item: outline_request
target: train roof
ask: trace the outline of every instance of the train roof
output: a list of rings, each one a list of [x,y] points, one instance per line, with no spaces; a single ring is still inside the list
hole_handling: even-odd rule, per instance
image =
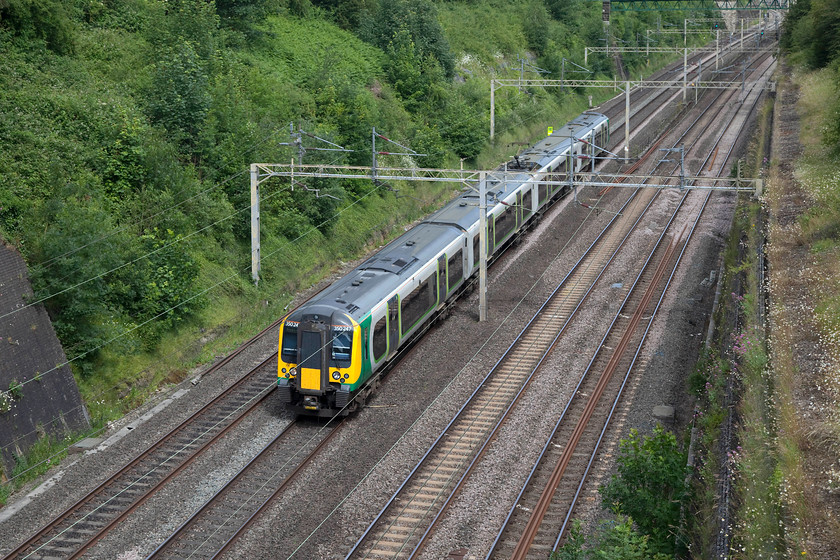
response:
[[[543,167],[568,150],[571,145],[571,137],[579,138],[607,119],[605,115],[594,112],[587,112],[582,114],[562,127],[553,131],[552,134],[519,155],[519,160],[533,167]]]
[[[310,311],[314,308],[324,315],[336,311],[344,313],[358,320],[406,280],[434,260],[437,255],[461,233],[457,228],[450,225],[424,222],[416,226],[389,244],[349,273],[340,279],[313,298],[306,307]],[[297,319],[293,313],[291,319]]]
[[[400,285],[427,265],[460,235],[475,225],[479,216],[479,194],[471,190],[463,193],[416,226],[387,245],[349,273],[331,285],[290,316],[295,321],[302,312],[330,315],[336,312],[343,313],[358,321],[377,304],[397,289]],[[587,111],[519,156],[519,163],[527,162],[526,168],[544,167],[571,146],[571,136],[580,137],[608,118],[603,115]],[[532,177],[523,171],[504,182],[492,180],[487,181],[487,207],[489,212]]]

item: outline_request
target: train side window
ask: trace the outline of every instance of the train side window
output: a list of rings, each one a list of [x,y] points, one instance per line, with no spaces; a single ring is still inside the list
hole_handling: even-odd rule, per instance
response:
[[[480,254],[479,256],[480,248],[480,234],[477,234],[473,240],[473,250],[474,264],[474,268],[479,266],[480,262]]]
[[[495,221],[495,238],[494,242],[497,247],[516,227],[516,213],[509,208],[506,208],[502,213],[496,216]]]
[[[548,185],[543,182],[539,183],[538,192],[539,203],[540,205],[544,204],[547,198],[548,190]],[[550,175],[545,177],[548,180],[554,180]]]
[[[558,165],[555,169],[555,173],[554,180],[557,181],[562,181],[565,177],[561,174],[565,174],[566,166],[566,162],[564,161]],[[560,185],[551,185],[551,192],[555,193],[564,187]]]
[[[460,248],[453,256],[449,257],[447,269],[447,273],[448,291],[451,291],[460,283],[463,278],[463,260],[462,251]]]
[[[281,357],[284,362],[291,363],[297,363],[297,333],[298,329],[296,325],[290,325],[286,323],[283,328],[282,343]]]
[[[386,317],[382,316],[377,322],[374,328],[372,345],[373,353],[373,357],[375,361],[381,360],[384,356],[387,350],[387,338]]]
[[[532,212],[532,198],[533,189],[529,187],[526,191],[522,198],[522,210],[523,220],[528,218]]]
[[[434,294],[434,290],[432,282],[437,279],[434,274],[421,282],[419,286],[412,291],[408,296],[401,300],[401,334],[404,335],[432,308],[435,302]]]

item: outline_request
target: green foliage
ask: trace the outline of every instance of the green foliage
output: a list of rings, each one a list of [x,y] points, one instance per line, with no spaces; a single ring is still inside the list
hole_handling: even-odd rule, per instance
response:
[[[827,102],[828,108],[825,125],[823,133],[823,142],[835,156],[840,156],[840,64],[835,63],[830,71],[833,72],[835,77],[834,82],[835,93]],[[840,25],[838,25],[838,36],[840,36]]]
[[[562,22],[567,25],[573,25],[578,23],[583,14],[582,5],[583,0],[546,0],[545,3],[552,17],[558,21]]]
[[[600,6],[581,2],[520,5],[500,2],[432,2],[428,0],[218,0],[212,3],[177,0],[0,0],[0,195],[0,235],[20,249],[30,267],[36,298],[43,301],[84,386],[101,389],[119,384],[127,364],[148,364],[174,340],[190,347],[190,329],[228,325],[255,301],[275,300],[274,293],[290,293],[323,276],[338,259],[357,258],[357,252],[392,235],[402,220],[413,220],[452,193],[441,185],[390,185],[400,195],[367,181],[312,180],[294,189],[275,179],[262,184],[261,224],[265,263],[259,290],[247,279],[249,240],[247,165],[255,161],[286,162],[300,154],[289,144],[288,123],[354,151],[328,154],[309,148],[303,155],[305,163],[370,165],[371,127],[428,157],[382,156],[381,165],[458,166],[458,158],[480,158],[494,167],[510,148],[487,146],[489,76],[511,76],[510,60],[529,49],[543,53],[537,64],[582,56],[583,32],[600,37]],[[509,91],[497,96],[497,133],[509,140],[534,140],[548,121],[573,116],[586,105],[578,96]],[[140,398],[167,375],[158,375],[120,401],[117,410]],[[216,285],[203,300],[192,296]],[[566,9],[563,23],[551,18]],[[306,148],[319,143],[306,136]],[[287,241],[301,238],[292,249]]]
[[[13,379],[10,383],[9,387],[8,392],[12,397],[12,398],[16,400],[20,400],[23,396],[23,386],[17,379]]]
[[[786,18],[780,42],[782,49],[795,54],[797,59],[801,59],[804,63],[813,68],[821,68],[828,65],[840,56],[840,0],[802,0],[792,5]]]
[[[124,122],[114,143],[103,148],[105,164],[102,177],[106,193],[116,204],[132,192],[139,190],[142,186],[146,177],[145,156],[145,144],[142,137],[145,127],[139,116],[130,117],[124,114]]]
[[[401,97],[408,111],[417,111],[425,106],[438,104],[446,91],[435,85],[443,80],[442,72],[434,57],[429,53],[424,59],[416,48],[408,29],[404,27],[397,31],[386,49],[389,59],[385,67],[387,77]]]
[[[0,0],[0,29],[7,28],[24,42],[43,41],[49,49],[60,54],[68,54],[74,51],[74,25],[68,14],[66,2],[62,0]]]
[[[235,28],[249,28],[259,20],[278,8],[280,3],[276,0],[215,0],[216,11],[221,20],[225,24]],[[289,4],[290,11],[296,15],[303,16],[303,12],[308,10],[309,0],[291,0]]]
[[[621,440],[618,460],[618,475],[613,475],[608,483],[600,488],[603,505],[617,513],[632,517],[642,533],[650,536],[649,546],[653,551],[670,555],[675,553],[675,537],[679,530],[679,521],[681,502],[686,495],[685,478],[687,473],[686,455],[679,451],[677,440],[674,435],[657,426],[652,435],[643,437],[633,428],[628,438]]]
[[[469,159],[475,157],[481,150],[486,140],[486,132],[489,127],[486,115],[467,99],[468,92],[458,91],[449,98],[443,108],[432,121],[441,132],[441,136],[455,152],[459,157]]]
[[[146,346],[152,349],[164,332],[172,328],[179,322],[201,307],[202,300],[193,299],[194,287],[199,271],[197,264],[183,246],[181,235],[176,235],[171,229],[164,232],[156,230],[140,237],[139,252],[131,266],[120,269],[109,282],[108,300],[112,307],[120,310],[139,324],[153,321],[142,327],[141,335]]]
[[[335,23],[344,29],[358,29],[363,21],[369,18],[376,11],[378,4],[378,0],[313,0],[315,5],[327,11],[331,16]]]
[[[527,40],[528,48],[539,55],[544,54],[548,45],[549,33],[549,14],[542,0],[532,0],[525,8],[525,16],[523,20],[524,33]]]
[[[165,50],[159,62],[155,65],[153,81],[148,93],[148,101],[149,113],[152,121],[161,125],[171,134],[185,144],[192,145],[194,139],[199,133],[208,113],[211,101],[208,89],[208,78],[191,43],[183,42],[170,49]]]
[[[619,516],[614,520],[603,521],[594,536],[587,538],[582,531],[580,521],[575,522],[564,545],[551,555],[551,560],[668,560],[674,556],[654,551],[649,543],[649,537],[638,533],[633,528],[633,521],[630,517]]]
[[[433,57],[441,67],[446,77],[451,77],[454,73],[454,58],[450,50],[449,44],[437,19],[437,14],[434,4],[426,0],[380,0],[379,6],[372,16],[362,21],[360,33],[363,39],[385,50],[401,30],[407,30],[420,58]]]
[[[36,300],[52,295],[45,303],[57,332],[70,357],[89,352],[107,339],[108,335],[100,320],[108,311],[106,303],[109,296],[109,287],[103,276],[108,270],[125,262],[120,260],[130,246],[130,237],[123,235],[112,236],[105,248],[88,245],[90,240],[97,239],[112,228],[111,217],[104,207],[102,198],[92,196],[91,190],[77,183],[69,183],[57,189],[57,193],[27,216],[26,223],[37,223],[43,232],[29,249],[36,262],[51,262],[51,267],[36,267],[30,272]],[[85,280],[84,286],[72,287]]]

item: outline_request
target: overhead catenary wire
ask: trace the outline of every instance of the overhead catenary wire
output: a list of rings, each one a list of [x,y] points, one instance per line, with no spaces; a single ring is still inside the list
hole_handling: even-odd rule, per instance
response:
[[[596,212],[592,208],[563,246],[557,253],[543,272],[526,291],[488,337],[478,348],[466,363],[449,381],[416,419],[370,469],[360,478],[358,482],[336,505],[297,547],[287,556],[287,560],[293,558],[301,549],[316,533],[362,485],[375,471],[379,466],[409,435],[414,429],[434,407],[451,386],[455,385],[465,373],[473,362],[484,353],[486,348],[494,338],[512,319],[516,311],[522,306],[533,291],[548,272],[551,265],[557,261],[569,245],[576,239],[583,227]]]
[[[245,267],[236,271],[217,282],[167,309],[111,338],[97,346],[86,351],[41,373],[41,378],[46,375],[90,354],[135,331],[178,308],[191,302],[219,286],[232,280],[249,269]],[[291,244],[303,238],[342,214],[379,190],[381,188],[375,188],[324,220],[306,231],[293,240],[275,250],[264,255],[267,258],[285,249]],[[21,382],[21,386],[38,380],[34,378]]]
[[[67,449],[66,447],[61,450],[24,470],[17,473],[9,478],[4,484],[10,484],[28,472],[48,462],[64,453]],[[288,242],[289,245],[302,239],[310,233],[317,229],[317,227],[324,224],[327,220],[313,227],[293,240]],[[37,431],[33,430],[25,434],[21,434],[14,440],[4,445],[0,448],[4,449],[10,446]],[[387,217],[367,230],[369,231],[376,230],[389,221],[391,217]],[[85,438],[102,432],[107,429],[106,425],[93,432],[87,432]],[[59,369],[74,360],[68,360],[67,362],[60,364],[51,370],[42,374]],[[108,391],[119,387],[115,386],[103,389],[97,395],[101,395]],[[282,247],[266,255],[268,257],[273,255],[282,250],[284,250],[288,247]],[[109,341],[91,351],[95,351],[103,347],[112,341]],[[236,275],[232,275],[215,286],[220,285]],[[56,417],[47,423],[52,423],[60,420],[60,417]],[[176,309],[176,305],[163,313]],[[339,213],[335,213],[330,219],[339,215]],[[76,410],[84,405],[69,410]],[[124,332],[123,336],[129,334],[129,332]],[[28,381],[22,384],[28,383]]]
[[[203,295],[236,277],[239,273],[231,275],[202,291],[135,326],[93,348],[42,373],[41,376],[57,370],[106,346],[185,304]],[[204,227],[124,264],[56,293],[45,297],[38,301],[29,303],[26,307],[41,303],[45,300],[85,284],[154,254],[174,244],[187,239],[204,231],[209,228],[235,216],[251,206],[247,206]],[[222,181],[194,195],[144,219],[146,221],[178,207],[195,198],[220,187],[247,172],[243,170],[228,177]],[[379,189],[374,189],[318,225],[312,227],[308,230],[279,248],[264,255],[267,258],[276,254],[314,231],[352,206]],[[114,230],[108,234],[38,265],[42,266],[51,262],[79,251],[126,229],[132,226],[124,226]],[[526,120],[514,112],[515,122],[522,123],[536,119],[540,115],[547,112],[547,108],[534,113]],[[480,122],[480,117],[468,117],[452,125],[445,130],[462,126],[468,122]],[[246,152],[269,140],[280,131],[275,131],[256,144],[250,147]],[[469,143],[470,146],[480,143],[485,143],[484,138]],[[373,228],[379,228],[387,219]],[[5,318],[13,313],[8,313],[0,317]],[[34,379],[22,382],[23,386]],[[278,194],[276,193],[265,198],[268,199]],[[18,473],[13,479],[18,477],[24,473]],[[54,455],[45,460],[50,460],[57,455]],[[110,389],[103,389],[101,394]],[[39,465],[34,465],[29,469],[34,468]],[[104,425],[99,431],[104,430]],[[443,151],[435,153],[446,153]]]

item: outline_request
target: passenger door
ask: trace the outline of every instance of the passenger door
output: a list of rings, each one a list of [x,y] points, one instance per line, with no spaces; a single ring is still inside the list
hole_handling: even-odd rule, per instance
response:
[[[399,344],[399,305],[398,296],[395,295],[388,303],[388,321],[389,343],[389,356],[392,356],[396,351]]]

